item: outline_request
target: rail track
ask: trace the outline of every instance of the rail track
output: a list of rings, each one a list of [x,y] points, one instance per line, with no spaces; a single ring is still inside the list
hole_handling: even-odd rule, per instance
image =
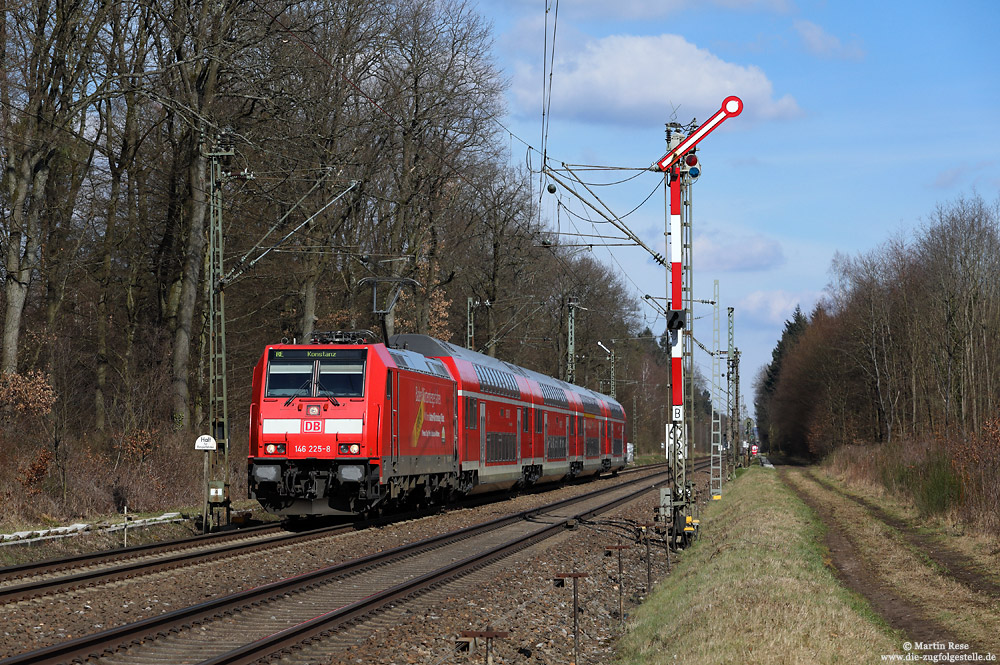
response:
[[[332,632],[345,625],[363,622],[378,611],[473,571],[564,530],[569,523],[605,511],[630,500],[669,477],[664,471],[555,503],[273,583],[4,660],[3,665],[30,663],[51,664],[81,660],[104,664],[197,662],[207,664],[250,663]]]
[[[398,515],[329,526],[290,533],[281,524],[262,525],[236,530],[122,549],[82,554],[64,558],[23,564],[0,569],[0,605],[112,582],[258,551],[292,545],[335,536],[366,528],[426,515],[432,511],[417,511]],[[466,507],[496,500],[496,496],[480,495],[467,499],[455,506]],[[621,476],[653,471],[662,465],[651,465],[622,471]]]

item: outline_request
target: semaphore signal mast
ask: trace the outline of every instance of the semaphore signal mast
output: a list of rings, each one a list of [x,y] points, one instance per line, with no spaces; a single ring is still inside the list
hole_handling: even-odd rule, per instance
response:
[[[682,186],[698,173],[690,171],[700,168],[694,150],[697,144],[728,118],[737,116],[743,111],[743,102],[739,97],[731,96],[724,99],[721,108],[704,123],[686,137],[673,133],[668,134],[668,152],[653,165],[652,170],[664,171],[669,185],[669,226],[665,231],[670,247],[670,264],[667,274],[667,289],[670,311],[666,321],[671,340],[671,404],[669,421],[665,426],[668,459],[672,459],[674,483],[671,504],[673,544],[679,535],[682,543],[686,543],[684,528],[690,500],[686,476],[686,460],[688,456],[688,438],[685,426],[683,367],[684,330],[688,325],[683,295],[684,287],[684,249],[682,216],[684,212]],[[690,278],[687,297],[691,298]],[[687,172],[687,177],[682,180],[682,170]],[[691,269],[689,255],[687,268]]]

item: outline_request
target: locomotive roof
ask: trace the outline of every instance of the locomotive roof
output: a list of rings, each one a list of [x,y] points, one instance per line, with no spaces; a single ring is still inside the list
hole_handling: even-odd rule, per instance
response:
[[[389,338],[389,348],[398,348],[414,351],[428,357],[451,357],[503,371],[510,371],[537,382],[545,390],[546,386],[558,387],[576,394],[580,397],[586,413],[600,414],[594,399],[605,402],[614,414],[620,417],[623,412],[620,403],[610,397],[592,390],[571,384],[535,371],[524,368],[475,351],[454,345],[427,335],[413,334],[397,334]]]

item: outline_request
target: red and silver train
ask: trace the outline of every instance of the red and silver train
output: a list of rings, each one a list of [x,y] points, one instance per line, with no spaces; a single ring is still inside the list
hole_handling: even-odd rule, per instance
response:
[[[266,347],[253,373],[248,469],[250,494],[269,512],[289,516],[358,514],[408,501],[443,500],[479,490],[526,486],[541,482],[623,469],[625,414],[620,404],[607,396],[423,335],[395,335],[388,344],[365,343],[362,335],[331,333],[309,345],[277,344]]]

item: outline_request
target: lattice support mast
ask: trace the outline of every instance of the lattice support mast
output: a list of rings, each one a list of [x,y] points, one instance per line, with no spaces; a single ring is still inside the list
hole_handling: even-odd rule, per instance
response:
[[[226,347],[226,323],[223,281],[224,233],[222,218],[222,185],[227,175],[223,165],[235,154],[228,137],[223,135],[211,152],[205,153],[209,160],[209,261],[208,287],[210,291],[209,306],[209,419],[212,437],[216,439],[218,448],[207,456],[210,469],[206,475],[211,477],[205,489],[205,502],[203,518],[203,529],[207,530],[210,519],[210,506],[221,506],[226,508],[228,517],[230,479],[229,474],[229,434]]]
[[[722,355],[720,329],[719,280],[715,279],[713,287],[713,333],[712,356],[712,382],[711,405],[712,420],[711,425],[711,464],[710,487],[711,496],[713,500],[721,499],[722,493],[722,413],[721,360]]]
[[[736,460],[736,447],[739,443],[740,420],[736,408],[736,342],[735,311],[731,306],[727,310],[729,317],[729,345],[726,354],[726,417],[729,425],[726,429],[726,438],[729,443],[729,453],[726,457],[727,474],[735,474]]]

